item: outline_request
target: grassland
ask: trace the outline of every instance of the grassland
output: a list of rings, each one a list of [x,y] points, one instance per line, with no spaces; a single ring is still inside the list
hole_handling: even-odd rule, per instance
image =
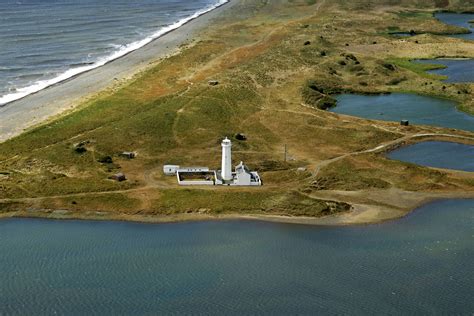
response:
[[[473,133],[420,126],[403,128],[394,123],[364,120],[330,113],[319,109],[334,105],[330,94],[346,91],[360,93],[412,92],[457,100],[461,109],[474,113],[473,84],[444,84],[441,77],[425,73],[432,66],[410,63],[413,58],[474,57],[473,43],[437,35],[464,31],[441,23],[432,17],[437,1],[422,1],[422,6],[412,1],[270,1],[248,0],[242,1],[174,55],[158,63],[126,84],[109,90],[79,106],[75,111],[0,144],[0,211],[3,215],[119,219],[167,218],[176,219],[181,215],[202,218],[251,214],[265,216],[281,215],[315,217],[350,211],[383,209],[385,218],[399,216],[427,199],[446,196],[470,196],[474,190],[474,175],[466,173],[425,168],[386,159],[383,152],[391,146],[424,139],[415,135],[430,133],[434,138],[441,137],[474,143]],[[245,141],[234,140],[234,161],[242,160],[261,173],[266,186],[257,189],[197,188],[179,188],[173,178],[166,178],[160,171],[164,163],[219,166],[221,138],[245,132],[249,139]],[[402,39],[390,35],[394,30],[430,33]],[[120,183],[107,178],[118,171],[126,173],[128,180]],[[137,151],[138,158],[131,160],[118,156],[121,151]],[[466,3],[452,1],[445,9],[466,9]],[[290,162],[283,161],[285,144],[289,149]],[[216,87],[206,84],[210,79],[220,81]],[[379,220],[377,213],[366,221]]]

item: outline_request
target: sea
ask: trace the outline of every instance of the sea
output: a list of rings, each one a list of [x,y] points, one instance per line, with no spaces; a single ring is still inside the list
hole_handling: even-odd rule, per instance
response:
[[[101,66],[130,52],[140,48],[171,30],[178,28],[189,21],[228,2],[227,0],[57,0],[0,0],[0,106],[34,93],[84,72]]]
[[[164,224],[147,224],[118,222],[54,221],[31,219],[0,219],[0,315],[279,315],[474,315],[474,200],[466,200],[439,200],[421,207],[404,218],[374,225],[343,227],[324,227],[248,221],[217,221]]]

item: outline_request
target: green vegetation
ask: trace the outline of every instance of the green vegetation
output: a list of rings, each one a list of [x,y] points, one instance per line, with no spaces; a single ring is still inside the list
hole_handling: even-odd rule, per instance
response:
[[[218,190],[181,189],[177,190],[162,190],[160,199],[153,202],[152,209],[157,210],[159,214],[168,214],[168,215],[185,212],[187,213],[216,214],[262,214],[304,216],[320,216],[342,211],[348,211],[350,208],[349,204],[330,201],[322,201],[308,197],[301,193],[297,192],[284,192],[259,190],[235,192],[235,190],[218,189]]]
[[[305,103],[318,108],[319,109],[326,110],[332,107],[336,106],[336,100],[329,95],[337,91],[333,90],[326,92],[324,88],[321,88],[314,80],[310,80],[302,87],[302,96]]]
[[[408,163],[402,163],[385,158],[383,154],[368,154],[362,156],[347,158],[334,163],[327,168],[314,180],[310,186],[310,190],[344,190],[348,191],[361,190],[369,188],[382,189],[388,189],[394,187],[409,191],[441,191],[447,187],[452,188],[467,186],[471,186],[469,179],[457,179],[448,175],[443,172]]]
[[[397,15],[401,18],[411,18],[426,19],[431,17],[434,15],[430,12],[418,11],[402,11],[397,13]]]
[[[409,70],[425,78],[436,80],[443,80],[447,77],[434,74],[427,73],[427,71],[446,68],[446,66],[438,64],[430,64],[418,63],[414,62],[410,59],[406,58],[391,58],[386,61],[394,64],[398,66]]]
[[[77,210],[98,211],[106,209],[112,209],[121,212],[127,212],[131,210],[139,210],[141,206],[141,201],[136,198],[129,197],[124,194],[116,193],[106,193],[102,194],[93,194],[85,196],[77,195],[79,196],[69,196],[61,198],[51,198],[43,200],[41,205],[46,209],[57,208],[69,210],[73,212]]]
[[[414,127],[402,128],[397,123],[368,121],[320,111],[336,105],[331,95],[343,92],[361,93],[412,92],[454,98],[467,111],[474,110],[473,86],[441,83],[443,77],[425,73],[441,66],[412,63],[411,59],[472,54],[472,47],[463,42],[428,35],[404,40],[386,36],[386,30],[421,30],[435,33],[451,30],[432,17],[433,1],[424,2],[427,12],[418,11],[407,1],[319,1],[295,0],[291,1],[245,1],[220,19],[194,42],[182,48],[181,52],[153,66],[147,71],[119,89],[102,95],[80,106],[76,111],[10,140],[0,145],[0,211],[46,210],[67,210],[76,216],[90,212],[106,211],[119,217],[137,215],[150,216],[188,214],[262,214],[304,216],[319,216],[346,211],[359,192],[341,202],[336,199],[317,198],[312,194],[333,193],[333,191],[383,190],[437,191],[473,191],[473,181],[468,177],[386,160],[382,154],[354,154],[412,134],[432,132],[430,128]],[[262,188],[178,188],[173,177],[162,176],[161,169],[165,163],[205,165],[217,169],[220,162],[220,142],[223,136],[231,137],[238,133],[247,134],[247,141],[233,140],[234,161],[242,160],[260,172],[265,184]],[[124,182],[115,182],[108,177],[122,171],[129,179]],[[136,151],[138,155],[133,161],[120,157],[121,151]],[[466,132],[439,129],[445,133],[473,136]],[[207,80],[219,80],[219,86],[209,86]],[[285,144],[288,149],[288,161],[283,161]],[[454,9],[462,6],[455,1],[450,5]]]

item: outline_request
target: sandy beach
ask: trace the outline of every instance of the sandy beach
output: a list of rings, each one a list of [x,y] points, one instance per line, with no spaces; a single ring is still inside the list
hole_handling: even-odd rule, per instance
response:
[[[190,41],[201,31],[211,24],[214,19],[237,4],[240,0],[233,0],[214,10],[202,15],[179,28],[164,35],[145,46],[107,64],[45,89],[39,92],[0,107],[0,143],[20,134],[27,129],[42,123],[65,112],[75,108],[89,97],[132,77],[146,69],[160,59],[175,53],[183,43]]]

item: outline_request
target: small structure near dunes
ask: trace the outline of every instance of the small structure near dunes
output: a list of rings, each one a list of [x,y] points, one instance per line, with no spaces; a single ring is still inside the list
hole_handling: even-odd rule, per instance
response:
[[[245,141],[247,140],[247,136],[245,134],[241,133],[237,133],[235,136],[236,139],[241,141]]]
[[[134,152],[130,152],[127,151],[123,152],[119,155],[122,157],[130,159],[134,159],[135,158],[137,154]]]
[[[409,126],[409,121],[407,120],[402,120],[400,123],[401,126]]]
[[[126,176],[122,173],[118,173],[116,174],[111,176],[110,179],[120,182],[126,181],[127,180]]]

